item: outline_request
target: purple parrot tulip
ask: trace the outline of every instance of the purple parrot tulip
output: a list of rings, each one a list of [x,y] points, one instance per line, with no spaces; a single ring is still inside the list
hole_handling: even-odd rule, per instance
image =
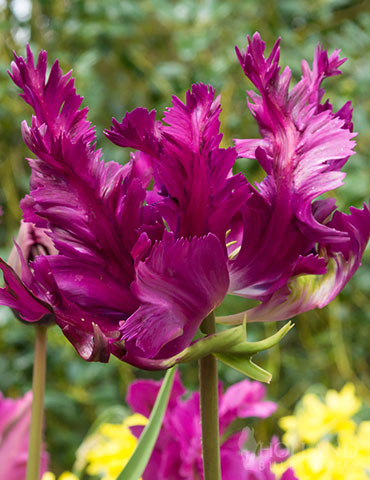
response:
[[[105,162],[95,144],[95,130],[87,120],[87,108],[80,108],[83,98],[76,94],[71,73],[63,75],[56,61],[46,79],[46,52],[40,52],[36,66],[29,47],[26,60],[15,55],[10,78],[23,90],[21,96],[35,111],[30,125],[22,124],[23,139],[36,158],[28,160],[32,170],[29,195],[21,202],[25,221],[47,231],[58,254],[27,257],[18,247],[23,274],[0,261],[6,284],[0,291],[0,302],[17,310],[24,321],[34,322],[51,313],[65,335],[84,359],[106,362],[111,354],[136,366],[153,369],[167,368],[166,360],[188,348],[203,319],[221,303],[227,292],[259,300],[261,304],[248,312],[248,320],[282,320],[316,307],[323,307],[338,294],[360,265],[362,254],[370,234],[370,216],[368,208],[352,209],[349,215],[335,211],[334,200],[316,198],[340,185],[344,175],[340,170],[353,151],[354,144],[349,103],[334,114],[330,103],[321,104],[323,78],[339,74],[340,59],[336,51],[330,57],[320,48],[316,50],[312,72],[304,62],[302,80],[289,92],[289,69],[280,74],[278,63],[279,50],[277,43],[268,59],[264,57],[264,45],[257,33],[244,53],[237,51],[243,70],[262,94],[250,93],[249,106],[260,127],[262,139],[237,141],[235,148],[220,148],[220,101],[211,87],[199,83],[187,93],[185,104],[173,96],[173,106],[166,110],[162,121],[156,120],[154,112],[139,108],[127,114],[121,122],[114,120],[106,135],[115,144],[136,150],[127,165]],[[241,174],[232,175],[232,167],[238,155],[257,159],[267,174],[265,180],[254,189]],[[241,323],[244,313],[221,320],[231,323]]]
[[[29,432],[30,426],[32,397],[32,393],[28,392],[24,397],[15,399],[5,398],[0,392],[0,479],[23,480],[26,478],[26,471],[28,455]],[[41,476],[47,470],[48,457],[47,453],[43,450],[41,462]]]

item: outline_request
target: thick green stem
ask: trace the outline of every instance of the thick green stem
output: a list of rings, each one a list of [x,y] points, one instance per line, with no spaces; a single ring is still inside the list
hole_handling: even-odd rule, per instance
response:
[[[200,397],[201,413],[202,435],[203,466],[204,468],[204,480],[221,480],[220,455],[219,416],[218,415],[218,379],[217,360],[215,356],[211,354],[199,360]],[[201,331],[206,334],[210,334],[215,333],[215,318],[212,312],[203,322],[201,326]]]
[[[44,407],[45,374],[46,372],[46,349],[47,327],[42,325],[37,325],[35,328],[35,348],[33,374],[33,382],[32,386],[33,392],[33,396],[31,416],[30,437],[29,444],[27,470],[26,480],[39,480],[40,476],[40,469],[41,453]]]

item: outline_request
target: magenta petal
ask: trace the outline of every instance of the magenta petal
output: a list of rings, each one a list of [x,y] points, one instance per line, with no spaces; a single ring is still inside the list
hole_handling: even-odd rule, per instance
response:
[[[58,255],[48,259],[51,271],[61,293],[67,297],[70,301],[75,303],[87,312],[93,313],[103,316],[109,316],[117,319],[117,326],[119,321],[128,316],[138,308],[138,302],[132,293],[129,286],[121,283],[108,272],[98,264],[89,264],[81,259],[71,259],[63,255]]]
[[[296,275],[290,279],[289,283],[264,299],[260,305],[248,311],[219,319],[231,323],[241,323],[246,313],[248,321],[276,321],[288,319],[303,312],[316,308],[322,308],[332,301],[344,287],[360,266],[362,256],[370,235],[370,214],[368,206],[364,205],[362,210],[351,207],[349,216],[337,211],[329,225],[333,225],[337,230],[346,233],[349,238],[346,242],[341,241],[319,246],[327,265],[327,273],[320,272],[320,258],[312,257],[317,263],[318,271],[311,270],[311,274],[299,275],[301,267],[297,267]]]
[[[126,320],[124,326],[122,327],[123,337],[127,342],[134,341],[137,348],[140,349],[145,357],[154,358],[163,347],[180,336],[182,341],[186,341],[184,338],[184,328],[185,320],[174,314],[168,306],[156,305],[146,304],[148,305],[141,305],[137,311],[130,317]],[[126,343],[126,347],[129,347],[129,343]]]
[[[195,392],[184,397],[184,390],[178,378],[176,378],[159,436],[154,448],[153,453],[143,475],[143,480],[188,480],[196,478],[203,479],[199,393]],[[254,410],[259,402],[266,415],[269,402],[264,401],[265,388],[257,382],[243,381],[229,388],[221,399],[220,404],[221,446],[220,450],[222,476],[223,480],[275,480],[275,476],[271,473],[270,467],[273,462],[280,462],[286,459],[288,452],[279,445],[277,438],[273,438],[270,446],[259,451],[258,456],[243,449],[247,435],[246,431],[234,433],[224,441],[222,435],[230,421],[236,419],[240,413],[244,416],[247,412],[250,401]],[[153,405],[161,383],[148,380],[141,380],[136,382],[129,388],[127,401],[134,411],[141,413],[148,417]],[[135,431],[139,436],[142,432],[135,428]],[[276,408],[275,403],[270,413]]]
[[[340,231],[345,232],[348,236],[346,241],[336,242],[335,241],[325,244],[328,251],[329,255],[333,256],[337,253],[341,252],[346,260],[353,262],[353,273],[361,265],[361,258],[369,238],[370,232],[370,213],[369,208],[365,203],[362,210],[350,206],[350,214],[345,214],[341,212],[335,212],[332,219],[327,225]]]
[[[69,318],[66,319],[65,311],[61,313],[57,314],[57,322],[61,327],[64,335],[73,345],[82,358],[87,361],[96,361],[106,363],[109,361],[110,353],[108,338],[104,334],[96,323],[92,323],[92,333],[82,328],[76,328],[75,322],[69,324]]]
[[[139,108],[127,114],[120,124],[115,119],[110,131],[106,133],[109,139],[121,146],[139,149],[142,154],[149,156],[155,180],[154,191],[148,194],[147,199],[158,208],[173,232],[179,237],[201,236],[209,232],[215,233],[223,243],[225,233],[232,218],[249,195],[250,188],[242,175],[231,176],[231,170],[237,154],[233,148],[223,149],[219,148],[222,136],[219,132],[220,123],[219,116],[221,111],[219,98],[215,98],[214,89],[203,84],[193,85],[192,90],[187,92],[186,103],[182,103],[177,97],[173,97],[173,106],[164,112],[164,121],[167,125],[155,121],[155,113]]]
[[[222,136],[219,132],[220,98],[215,98],[214,89],[203,84],[193,85],[192,90],[187,92],[186,103],[182,103],[177,97],[173,97],[173,106],[165,112],[164,121],[169,125],[162,128],[163,134],[161,161],[154,164],[155,177],[159,189],[164,186],[163,196],[169,199],[164,204],[164,215],[171,212],[171,202],[178,205],[179,224],[176,233],[179,236],[203,235],[209,231],[215,233],[223,241],[225,233],[233,216],[244,202],[249,193],[249,187],[242,176],[229,176],[236,157],[235,149],[219,149]]]
[[[248,479],[248,473],[245,469],[243,458],[241,450],[245,436],[243,431],[242,433],[235,434],[228,438],[227,441],[222,444],[220,452],[221,468],[222,480],[244,480]]]
[[[166,233],[161,242],[154,246],[149,257],[145,261],[138,264],[136,270],[136,279],[132,287],[133,291],[142,304],[138,310],[124,322],[121,329],[123,339],[129,342],[133,342],[143,352],[143,356],[151,358],[163,358],[174,355],[188,346],[203,319],[224,299],[228,286],[228,277],[225,254],[219,241],[214,235],[210,234],[207,237],[175,240],[172,234]]]
[[[262,384],[256,381],[250,381],[246,379],[228,388],[225,394],[221,397],[219,415],[223,422],[222,428],[226,428],[229,423],[236,418],[256,417],[261,418],[267,418],[275,411],[277,407],[276,403],[264,400],[266,389]]]
[[[161,381],[147,380],[138,380],[131,383],[128,388],[126,399],[128,404],[134,412],[139,413],[149,418],[149,416],[153,407],[161,385]],[[176,405],[181,396],[185,393],[185,389],[181,381],[179,373],[176,372],[175,377],[170,396],[168,406],[168,413]]]
[[[340,216],[335,216],[329,221],[336,204],[332,199],[316,200],[320,195],[341,185],[345,174],[339,170],[353,153],[354,145],[351,118],[352,111],[348,103],[336,114],[328,102],[320,104],[324,92],[320,85],[325,78],[340,74],[339,67],[344,61],[339,58],[339,51],[335,51],[330,57],[320,45],[316,50],[311,70],[306,61],[302,63],[302,78],[294,88],[289,90],[291,73],[288,67],[281,73],[279,65],[279,40],[274,46],[269,56],[264,56],[265,45],[257,32],[248,42],[247,50],[236,52],[245,74],[257,88],[260,94],[248,92],[248,104],[259,125],[262,139],[236,140],[236,147],[239,154],[250,158],[256,158],[268,174],[247,200],[243,210],[243,237],[233,251],[229,248],[230,289],[232,293],[260,300],[263,304],[249,312],[249,319],[256,318],[265,309],[266,301],[274,311],[289,295],[290,281],[299,275],[324,275],[327,270],[327,260],[323,255],[317,256],[322,246],[344,252],[350,248],[358,256],[349,229],[341,226]],[[336,285],[344,285],[343,277]]]
[[[44,65],[46,58],[45,52],[41,52],[38,65],[34,67],[33,56],[29,51],[27,62],[17,56],[12,66],[12,78],[24,91],[23,96],[36,112],[29,127],[23,123],[23,134],[25,142],[37,158],[29,160],[32,170],[30,195],[22,203],[26,219],[34,222],[41,227],[48,227],[57,249],[61,254],[85,261],[103,263],[110,274],[117,276],[128,285],[133,280],[134,270],[130,252],[139,235],[138,230],[145,193],[142,183],[147,181],[142,175],[141,168],[135,169],[135,164],[140,160],[134,158],[129,166],[121,166],[112,162],[105,164],[101,158],[101,152],[95,150],[95,132],[86,118],[87,109],[79,110],[82,98],[76,94],[71,74],[63,75],[56,61],[47,80]],[[135,178],[135,172],[140,176]]]
[[[236,294],[252,298],[262,299],[286,284],[291,275],[301,254],[309,254],[314,246],[313,242],[306,238],[292,219],[288,192],[274,204],[255,191],[243,209],[243,237],[240,249],[236,256],[229,261],[230,281],[230,291]]]
[[[295,476],[293,469],[289,468],[286,472],[284,472],[281,478],[281,480],[299,480],[298,477]]]
[[[312,200],[320,195],[341,185],[344,174],[339,171],[353,151],[354,146],[352,128],[350,120],[351,110],[347,104],[337,114],[333,113],[330,104],[320,105],[323,92],[321,84],[325,78],[341,73],[337,68],[345,61],[340,59],[336,50],[330,57],[320,46],[316,50],[311,72],[307,62],[302,63],[302,79],[290,92],[289,85],[291,74],[287,67],[281,74],[279,64],[279,41],[275,44],[269,57],[264,56],[265,45],[257,32],[252,40],[248,38],[249,44],[246,50],[241,52],[237,49],[238,58],[247,77],[254,83],[261,95],[249,91],[249,106],[259,125],[263,138],[259,140],[237,140],[236,145],[240,155],[258,159],[268,175],[264,182],[258,186],[264,198],[274,198],[277,202],[282,192],[290,192],[284,200],[290,207],[299,227],[304,235],[313,241],[329,241],[341,236],[341,233],[320,223],[314,218],[311,206]]]
[[[121,123],[120,123],[113,117],[111,129],[105,132],[107,138],[117,145],[124,147],[129,147],[151,155],[156,155],[158,152],[158,141],[160,137],[160,122],[156,122],[155,117],[156,113],[154,109],[150,112],[143,108],[137,108],[134,110],[126,114]]]
[[[34,272],[35,284],[38,289],[37,293],[38,297],[44,298],[50,306],[54,314],[56,323],[60,326],[64,334],[73,345],[82,358],[88,361],[95,361],[108,362],[111,351],[111,345],[118,341],[119,335],[117,318],[109,314],[104,314],[104,312],[93,312],[80,308],[77,304],[70,301],[56,283],[55,279],[50,268],[49,261],[51,257],[41,256],[36,259]]]
[[[130,290],[130,286],[135,277],[135,263],[131,252],[135,252],[136,260],[146,258],[147,250],[133,251],[139,238],[146,234],[148,252],[153,242],[161,239],[164,227],[162,220],[152,207],[145,205],[145,188],[152,178],[145,171],[149,161],[143,154],[133,156],[129,164],[122,167],[114,162],[104,163],[94,144],[95,132],[86,118],[87,109],[79,110],[82,98],[77,95],[69,73],[63,76],[57,61],[46,79],[46,53],[41,52],[37,66],[34,65],[32,54],[28,51],[27,62],[17,56],[12,67],[12,78],[23,90],[23,97],[36,111],[30,127],[23,123],[23,135],[25,142],[37,157],[29,160],[32,170],[30,196],[23,201],[24,216],[39,226],[48,228],[59,254],[47,262],[38,259],[33,264],[29,280],[35,298],[31,306],[25,300],[27,289],[19,287],[23,296],[14,301],[8,291],[2,293],[7,303],[26,311],[31,321],[39,316],[38,298],[50,305],[60,326],[84,359],[107,361],[110,351],[122,356],[123,348],[119,341],[119,322],[125,320],[138,309],[139,303]]]

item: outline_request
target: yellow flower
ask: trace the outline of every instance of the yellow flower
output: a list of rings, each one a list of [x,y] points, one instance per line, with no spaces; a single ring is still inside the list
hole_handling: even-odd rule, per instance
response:
[[[327,421],[331,426],[331,432],[336,433],[345,430],[353,430],[354,422],[349,420],[361,409],[361,400],[355,395],[355,386],[351,383],[347,383],[339,393],[334,390],[329,390],[326,395],[327,414],[328,416]]]
[[[301,480],[334,480],[332,476],[333,469],[333,465],[335,461],[335,455],[334,448],[329,442],[322,442],[318,448],[309,448],[294,455],[285,462],[273,465],[271,469],[275,474],[279,478],[289,467],[293,468],[295,475]]]
[[[347,469],[352,470],[354,465],[362,470],[366,469],[370,469],[370,421],[360,423],[357,432],[343,431],[338,436],[338,457],[342,463],[347,463]]]
[[[128,427],[136,425],[146,425],[149,419],[139,414],[135,414],[123,420],[122,424],[102,424],[96,434],[93,436],[94,440],[87,452],[85,452],[86,460],[88,464],[87,473],[91,475],[100,475],[103,480],[115,480],[133,453],[137,444],[137,440]]]
[[[292,456],[286,461],[282,463],[273,465],[272,470],[278,478],[290,467],[293,468],[295,475],[301,480],[369,480],[359,454],[359,450],[355,443],[347,443],[335,447],[328,442],[322,442],[315,448],[310,448],[302,451]]]
[[[56,478],[54,474],[50,472],[45,472],[44,475],[43,475],[41,480],[55,480]]]
[[[365,421],[360,423],[357,434],[357,439],[359,450],[359,455],[362,460],[365,467],[370,470],[370,421]]]
[[[78,480],[78,477],[77,477],[73,474],[70,472],[66,472],[62,473],[58,480]],[[52,473],[51,472],[47,472],[43,475],[42,480],[56,480],[56,476]]]
[[[303,397],[301,406],[298,410],[296,415],[282,418],[279,423],[281,428],[286,432],[283,437],[283,441],[289,446],[296,450],[304,443],[310,445],[315,444],[328,434],[335,434],[346,431],[353,432],[356,426],[351,417],[361,408],[361,400],[355,396],[354,384],[347,383],[339,393],[334,390],[328,390],[324,403],[314,394],[307,394]]]

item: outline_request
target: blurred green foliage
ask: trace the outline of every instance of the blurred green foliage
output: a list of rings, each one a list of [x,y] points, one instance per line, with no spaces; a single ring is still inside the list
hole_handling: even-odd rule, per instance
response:
[[[282,37],[281,51],[282,65],[290,64],[295,79],[300,78],[300,59],[305,58],[311,62],[316,44],[320,41],[330,52],[339,47],[349,60],[343,67],[343,77],[326,80],[327,95],[337,109],[349,99],[353,102],[355,129],[358,133],[357,155],[348,163],[346,184],[336,193],[339,207],[358,206],[370,195],[369,169],[370,131],[370,4],[367,0],[292,0],[259,2],[255,0],[117,0],[13,0],[0,0],[0,202],[4,212],[0,234],[1,254],[6,258],[21,215],[18,202],[28,190],[29,171],[24,158],[28,155],[20,136],[20,122],[30,118],[30,110],[20,99],[6,72],[10,64],[13,50],[24,56],[27,41],[35,52],[45,48],[49,53],[49,63],[58,58],[65,72],[73,67],[77,88],[90,108],[89,118],[97,127],[98,145],[104,148],[106,160],[126,161],[129,154],[110,144],[101,133],[110,125],[112,115],[121,119],[125,112],[138,106],[157,109],[159,116],[174,94],[183,99],[186,91],[195,82],[211,83],[222,96],[224,144],[228,146],[233,138],[257,137],[258,131],[245,103],[245,90],[251,86],[243,75],[233,50],[235,44],[242,48],[246,42],[246,35],[258,30],[270,49],[278,36]],[[308,386],[320,384],[339,389],[348,379],[355,383],[360,394],[369,400],[369,388],[370,256],[367,250],[361,269],[335,302],[325,309],[308,313],[297,319],[297,325],[280,346],[260,357],[259,362],[275,375],[267,395],[280,403],[277,415],[287,414]],[[48,448],[51,453],[53,470],[57,472],[71,467],[75,450],[95,418],[109,406],[123,403],[127,384],[138,376],[149,376],[113,359],[108,365],[86,364],[77,355],[56,327],[49,332],[47,391],[46,395]],[[0,312],[0,390],[9,395],[18,395],[30,388],[33,350],[33,330],[14,319],[10,311],[3,308]],[[236,166],[252,181],[260,179],[262,174],[255,162],[243,160]],[[276,429],[276,415],[272,420],[256,424],[259,440],[266,441]],[[273,333],[278,325],[249,325],[248,330],[251,340]],[[182,367],[184,382],[193,389],[197,384],[196,364]],[[241,379],[237,373],[220,366],[222,380],[227,384]],[[243,308],[241,303],[228,298],[222,311],[231,312]]]

